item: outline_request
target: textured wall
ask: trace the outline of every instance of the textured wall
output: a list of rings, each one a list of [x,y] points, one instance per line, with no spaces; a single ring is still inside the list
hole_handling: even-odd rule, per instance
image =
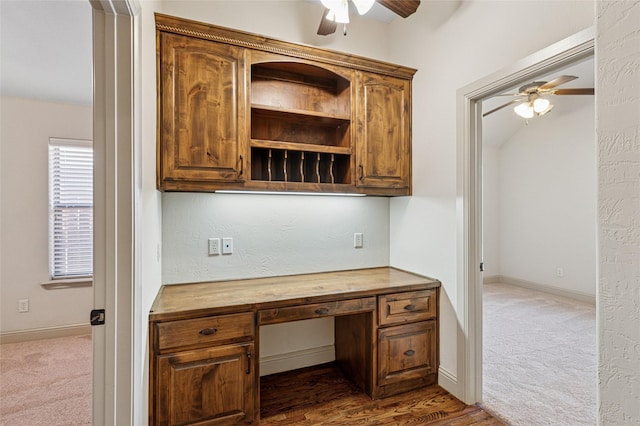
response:
[[[598,1],[596,53],[597,63],[596,108],[599,155],[599,285],[598,326],[600,352],[599,361],[599,422],[604,425],[640,425],[640,1]]]
[[[259,195],[167,193],[163,194],[163,283],[173,283],[282,275],[389,265],[388,199],[380,197],[344,197],[289,195]],[[233,237],[234,241],[234,254],[209,256],[207,252],[207,238]],[[356,231],[364,233],[364,248],[358,249],[353,248],[353,235]]]

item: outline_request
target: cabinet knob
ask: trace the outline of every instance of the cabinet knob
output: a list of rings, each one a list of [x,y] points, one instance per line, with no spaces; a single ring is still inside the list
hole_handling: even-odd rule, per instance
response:
[[[413,356],[415,353],[415,351],[410,349],[410,350],[405,351],[404,354],[404,355],[409,356]]]
[[[414,311],[416,308],[417,307],[413,304],[409,304],[404,307],[405,310],[410,311]]]
[[[199,334],[206,336],[212,335],[216,333],[217,331],[217,329],[212,327],[211,328],[207,328],[200,330]]]
[[[315,313],[319,315],[324,315],[328,314],[329,310],[326,308],[319,308],[315,310]]]

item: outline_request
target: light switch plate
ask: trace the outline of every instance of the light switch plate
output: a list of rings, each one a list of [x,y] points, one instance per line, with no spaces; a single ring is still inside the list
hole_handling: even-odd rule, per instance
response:
[[[354,248],[362,248],[363,246],[363,234],[361,233],[354,233]]]

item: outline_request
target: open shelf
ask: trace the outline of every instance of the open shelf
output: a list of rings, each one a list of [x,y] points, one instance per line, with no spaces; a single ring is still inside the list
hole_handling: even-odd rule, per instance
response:
[[[323,153],[329,153],[347,155],[351,154],[351,148],[319,145],[312,144],[296,143],[276,141],[251,139],[251,147],[273,149],[285,149],[291,151],[307,151]]]
[[[300,62],[265,62],[251,65],[251,181],[267,184],[308,185],[333,185],[352,184],[351,97],[351,82],[328,69]]]
[[[291,121],[297,121],[309,123],[312,123],[320,121],[327,125],[332,126],[340,125],[351,121],[350,115],[338,114],[308,110],[286,108],[274,106],[258,104],[251,104],[252,111],[256,112],[262,115],[269,116],[274,119],[285,119]]]
[[[338,118],[321,114],[309,114],[273,108],[269,109],[260,107],[251,109],[251,138],[253,139],[299,143],[326,146],[351,147],[350,120],[343,118]]]

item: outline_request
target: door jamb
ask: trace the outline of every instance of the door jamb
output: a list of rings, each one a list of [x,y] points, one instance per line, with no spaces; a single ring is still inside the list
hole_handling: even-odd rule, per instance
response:
[[[482,132],[481,101],[502,91],[522,83],[542,73],[552,72],[569,64],[594,54],[595,38],[595,27],[590,27],[533,54],[510,66],[457,90],[457,203],[456,207],[457,221],[457,309],[459,313],[461,326],[458,330],[457,345],[458,396],[467,404],[474,404],[482,401],[482,275],[479,269],[482,252],[481,206],[482,178]]]
[[[136,97],[134,46],[136,27],[136,16],[140,12],[139,0],[90,0],[92,8],[93,58],[94,215],[94,309],[106,309],[105,325],[93,326],[93,354],[92,423],[104,425],[134,424],[136,409],[133,405],[133,396],[140,391],[135,375],[134,330],[136,314],[134,305],[136,266],[135,252],[136,200],[134,145],[136,141],[135,122],[139,107]]]

